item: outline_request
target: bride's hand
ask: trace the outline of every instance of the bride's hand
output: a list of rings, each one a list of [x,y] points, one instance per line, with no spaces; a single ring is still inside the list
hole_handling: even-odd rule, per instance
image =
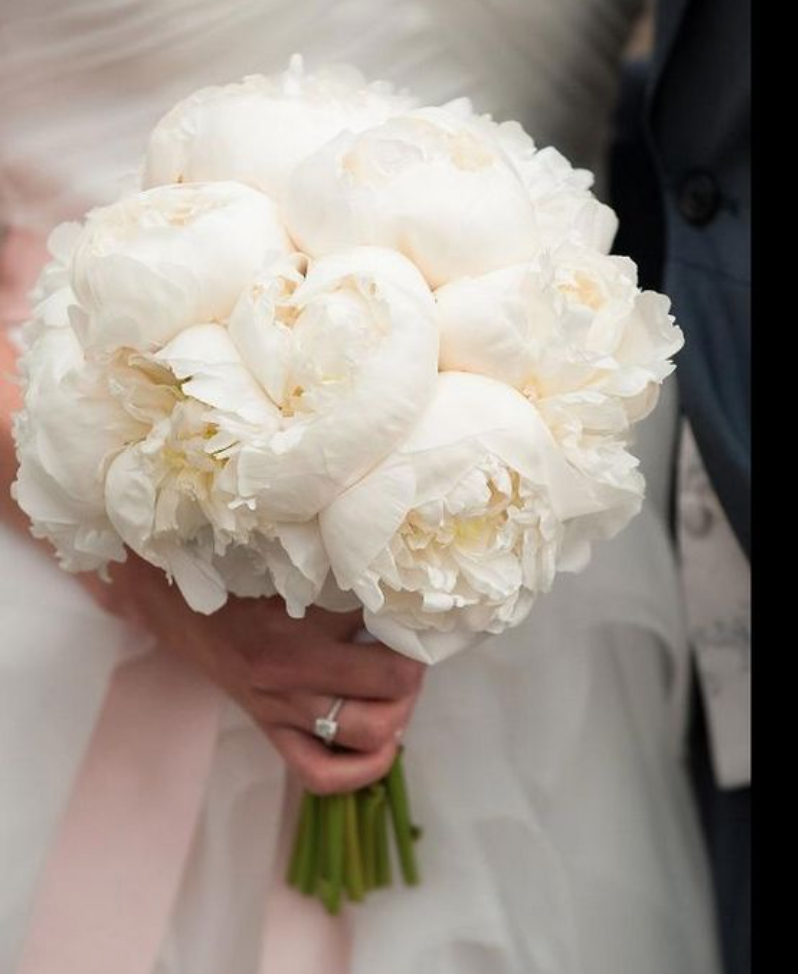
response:
[[[302,621],[288,618],[281,599],[230,599],[225,607],[209,617],[191,612],[175,587],[168,584],[162,572],[132,554],[125,564],[112,566],[113,585],[104,584],[93,575],[81,579],[106,609],[134,620],[155,634],[162,649],[176,654],[195,665],[250,713],[306,787],[320,795],[353,790],[379,779],[388,771],[396,752],[401,731],[407,725],[421,687],[425,667],[378,644],[362,645],[351,641],[362,624],[361,613],[332,613],[313,607]],[[312,734],[315,718],[325,716],[338,696],[346,701],[339,715],[338,749],[330,749]]]

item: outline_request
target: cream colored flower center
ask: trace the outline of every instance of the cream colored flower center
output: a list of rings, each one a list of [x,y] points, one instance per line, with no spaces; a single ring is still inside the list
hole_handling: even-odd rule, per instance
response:
[[[292,330],[292,346],[284,397],[278,405],[285,419],[324,413],[350,390],[363,365],[383,338],[384,323],[371,305],[371,295],[364,295],[360,289],[349,282],[343,282],[339,289],[320,297],[303,309],[288,305],[279,320]]]
[[[446,145],[450,159],[457,168],[466,171],[477,171],[489,167],[495,160],[495,156],[489,150],[484,143],[469,132],[462,132],[454,134],[446,134]]]
[[[486,471],[482,470],[471,485],[467,495],[461,499],[456,495],[463,491],[460,485],[455,489],[454,510],[449,506],[453,500],[445,500],[439,505],[427,505],[409,512],[398,533],[407,547],[419,551],[429,547],[441,549],[454,545],[466,548],[490,545],[508,522],[514,510],[521,510],[522,502],[519,489],[520,479],[516,472],[503,471],[501,486]]]
[[[255,301],[272,295],[274,302],[274,317],[275,321],[291,329],[295,324],[300,312],[300,308],[292,302],[293,296],[303,279],[282,275],[275,280],[268,283],[256,282],[251,288],[252,299]],[[306,270],[305,264],[302,271]]]
[[[180,183],[179,187],[170,187],[168,192],[158,194],[152,199],[142,203],[134,199],[125,214],[125,230],[136,233],[140,229],[163,227],[184,227],[189,226],[205,215],[226,205],[226,201],[212,193],[198,194],[190,185]]]
[[[606,295],[598,283],[583,272],[576,272],[571,281],[558,283],[557,287],[560,292],[575,301],[595,311],[599,311],[606,302]]]
[[[208,443],[219,433],[218,426],[201,420],[197,428],[175,429],[163,449],[162,454],[167,466],[174,474],[181,475],[189,471],[200,471],[206,473],[213,473],[222,468],[222,463],[207,451]]]
[[[109,371],[112,393],[119,397],[128,412],[142,423],[140,441],[153,443],[152,455],[161,459],[161,479],[169,482],[170,486],[195,498],[208,491],[211,478],[222,470],[226,459],[222,456],[230,438],[221,433],[219,427],[209,419],[209,407],[185,395],[180,382],[168,368],[136,352],[121,350],[115,354],[115,368]]]
[[[451,610],[483,611],[492,606],[499,615],[512,611],[523,589],[533,592],[548,589],[553,578],[560,530],[544,490],[531,484],[492,455],[470,470],[443,499],[426,503],[410,511],[388,547],[372,566],[373,576],[391,607],[412,621],[418,612],[431,613],[437,618]]]
[[[461,171],[477,172],[493,165],[496,158],[488,145],[469,131],[449,132],[423,118],[397,122],[396,131],[388,129],[384,133],[356,144],[341,160],[342,168],[354,182],[377,184],[388,181],[406,169],[430,159],[442,158]]]

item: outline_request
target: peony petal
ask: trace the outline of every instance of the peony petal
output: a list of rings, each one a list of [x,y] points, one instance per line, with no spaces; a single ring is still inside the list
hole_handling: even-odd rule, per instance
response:
[[[432,395],[437,377],[438,340],[432,295],[417,270],[401,255],[374,248],[358,248],[314,262],[305,281],[291,297],[291,307],[299,314],[292,330],[290,373],[298,385],[298,405],[283,403],[283,429],[266,441],[245,445],[238,459],[239,490],[243,497],[258,497],[275,521],[305,521],[316,515],[333,497],[371,468],[406,435]]]
[[[110,465],[105,479],[105,500],[109,518],[125,543],[146,560],[152,560],[148,553],[153,533],[157,495],[153,480],[145,473],[140,446],[131,446],[121,452]]]
[[[221,608],[227,602],[227,590],[221,577],[214,567],[201,558],[194,555],[189,548],[173,544],[162,556],[166,562],[168,572],[173,576],[174,580],[190,608],[194,611],[207,615],[211,614]]]
[[[213,323],[187,328],[155,355],[155,359],[166,364],[183,383],[182,388],[184,393],[209,405],[235,415],[266,430],[277,427],[279,416],[278,410],[265,394],[251,373],[242,362],[237,349],[226,329]]]
[[[275,204],[265,195],[235,182],[213,182],[157,187],[91,212],[77,245],[72,266],[72,286],[87,316],[83,340],[86,347],[117,347],[121,345],[147,350],[161,346],[190,325],[227,318],[242,290],[249,285],[261,267],[291,253],[293,248],[282,226]]]
[[[337,583],[344,590],[351,589],[361,574],[387,544],[413,505],[416,493],[416,483],[412,466],[399,463],[388,463],[339,496],[319,517],[321,535],[332,565]]]
[[[517,265],[475,278],[464,278],[436,290],[437,315],[441,334],[440,370],[470,372],[491,376],[519,388],[523,387],[534,367],[534,354],[530,347],[527,322],[533,319],[541,324],[541,331],[545,328],[543,322],[554,315],[550,303],[523,286],[528,272],[528,265]]]
[[[364,623],[372,636],[399,653],[429,665],[436,664],[461,652],[477,646],[485,640],[487,634],[463,630],[455,630],[451,632],[439,632],[435,630],[410,629],[402,625],[388,615],[377,614],[364,610]]]
[[[308,522],[277,525],[275,529],[276,535],[294,566],[312,584],[315,592],[321,591],[329,572],[329,559],[322,540],[318,522],[314,520]]]
[[[261,272],[252,285],[241,294],[230,317],[228,329],[242,359],[274,403],[280,403],[288,393],[292,347],[292,331],[278,317],[280,303],[289,299],[295,288],[303,282],[308,261],[299,254]]]
[[[248,76],[240,83],[200,89],[169,111],[157,124],[150,137],[145,166],[144,186],[232,178],[281,199],[291,173],[299,162],[343,130],[361,131],[413,106],[414,100],[404,92],[395,92],[384,82],[368,86],[361,74],[352,68],[325,68],[311,74],[305,73],[300,56],[294,56],[286,73],[275,77]]]
[[[338,586],[355,591],[365,607],[368,629],[395,650],[431,663],[474,643],[481,632],[497,632],[520,621],[530,609],[535,593],[549,589],[562,533],[561,524],[604,514],[603,501],[593,482],[568,465],[534,407],[513,388],[484,376],[451,372],[439,374],[434,397],[410,435],[381,464],[331,502],[318,520]],[[531,545],[540,551],[538,564],[529,554]],[[506,509],[506,518],[490,512]]]
[[[479,274],[532,256],[539,245],[535,215],[522,181],[497,144],[471,123],[443,109],[421,109],[393,119],[362,133],[343,132],[297,166],[291,178],[284,211],[289,231],[302,250],[316,258],[355,245],[370,244],[397,250],[417,264],[432,288],[468,274]]]

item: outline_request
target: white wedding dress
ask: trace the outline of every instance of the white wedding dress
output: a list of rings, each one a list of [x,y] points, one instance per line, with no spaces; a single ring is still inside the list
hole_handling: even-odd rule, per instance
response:
[[[687,658],[675,564],[666,525],[675,412],[672,382],[655,414],[641,427],[636,445],[650,484],[644,512],[619,538],[598,548],[587,572],[561,578],[522,627],[431,671],[406,742],[415,817],[423,824],[421,888],[394,888],[352,911],[355,974],[714,974],[718,968],[705,859],[681,757]],[[521,120],[540,144],[554,142],[578,161],[596,167],[602,151],[621,52],[635,0],[370,0],[140,0],[6,0],[0,54],[0,222],[44,227],[116,194],[119,179],[136,166],[146,131],[174,101],[196,87],[281,68],[295,49],[310,63],[350,61],[368,75],[410,86],[428,103],[467,93],[481,110]],[[131,652],[131,632],[99,610],[74,581],[25,540],[0,526],[0,870],[0,970],[12,972],[40,871],[115,665]],[[157,974],[257,974],[266,890],[273,869],[285,784],[280,759],[243,713],[227,704],[197,831],[157,966]]]

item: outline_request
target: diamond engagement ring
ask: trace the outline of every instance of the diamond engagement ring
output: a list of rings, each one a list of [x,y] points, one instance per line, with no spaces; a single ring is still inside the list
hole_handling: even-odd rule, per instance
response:
[[[314,728],[314,734],[322,740],[328,746],[332,745],[338,732],[339,726],[337,718],[345,702],[344,697],[338,697],[335,700],[328,714],[324,717],[316,718]]]

